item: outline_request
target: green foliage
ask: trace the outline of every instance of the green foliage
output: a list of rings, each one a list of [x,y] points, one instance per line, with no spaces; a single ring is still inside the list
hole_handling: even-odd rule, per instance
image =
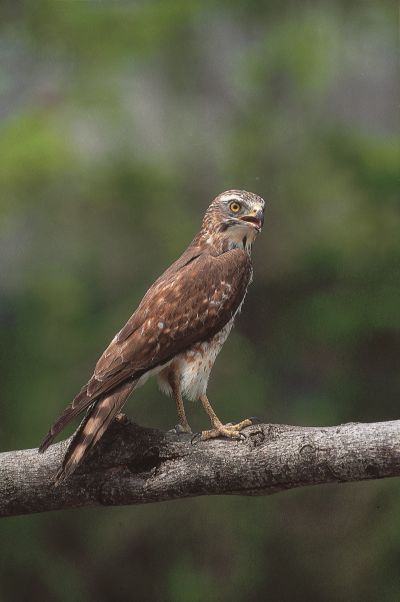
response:
[[[247,188],[264,196],[268,203],[265,228],[254,249],[255,277],[243,313],[213,372],[209,393],[221,419],[238,420],[250,414],[275,422],[325,424],[398,418],[399,284],[399,147],[396,135],[395,52],[395,8],[393,3],[315,2],[160,0],[130,2],[64,1],[41,0],[1,5],[0,47],[2,51],[0,147],[0,312],[2,407],[0,438],[3,450],[37,446],[49,425],[89,376],[97,356],[133,310],[150,283],[190,243],[210,199],[225,188]],[[0,531],[0,600],[227,600],[394,601],[398,599],[399,533],[399,485],[393,481],[299,491],[268,499],[199,499],[139,508],[81,511],[15,519],[2,523]],[[166,429],[175,423],[175,408],[150,383],[130,400],[127,411],[137,422]],[[192,427],[206,427],[206,417],[197,405],[187,405]]]

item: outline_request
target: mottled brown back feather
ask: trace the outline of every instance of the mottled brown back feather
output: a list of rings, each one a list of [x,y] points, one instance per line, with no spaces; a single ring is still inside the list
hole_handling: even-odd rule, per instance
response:
[[[158,279],[146,294],[138,308],[122,330],[113,340],[98,361],[93,376],[51,428],[39,449],[45,451],[60,431],[74,418],[89,407],[97,399],[112,391],[128,380],[135,380],[152,368],[166,363],[176,355],[196,343],[212,337],[231,319],[242,301],[251,276],[251,261],[246,252],[240,249],[234,249],[216,257],[207,253],[199,254],[199,248],[190,249]],[[219,294],[221,281],[226,281],[232,287],[229,296]]]
[[[169,269],[149,290],[136,311],[122,330],[114,339],[98,361],[92,378],[88,384],[88,394],[92,397],[102,394],[131,377],[136,378],[154,367],[165,364],[177,354],[188,348],[194,343],[209,339],[217,333],[232,317],[243,300],[252,273],[251,262],[247,253],[241,249],[234,249],[216,257],[205,253],[197,257],[176,271]],[[228,282],[231,287],[229,296],[222,293],[221,286],[222,281]]]

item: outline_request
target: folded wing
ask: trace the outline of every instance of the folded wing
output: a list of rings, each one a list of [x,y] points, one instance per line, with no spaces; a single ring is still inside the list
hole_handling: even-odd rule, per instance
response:
[[[247,253],[239,249],[234,249],[216,257],[208,254],[192,255],[187,262],[178,262],[163,274],[148,291],[134,314],[120,332],[116,335],[98,361],[92,377],[52,427],[39,449],[43,452],[69,421],[93,404],[128,382],[135,382],[148,371],[169,361],[175,356],[196,343],[212,337],[234,316],[244,297],[252,272],[251,263]]]

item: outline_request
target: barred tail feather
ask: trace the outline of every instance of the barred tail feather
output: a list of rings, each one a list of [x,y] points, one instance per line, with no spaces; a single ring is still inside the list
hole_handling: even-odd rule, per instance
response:
[[[62,465],[55,478],[55,486],[57,486],[74,472],[88,451],[93,448],[102,436],[114,418],[121,409],[129,395],[135,386],[136,382],[128,382],[123,385],[113,392],[99,399],[92,404],[78,429],[73,437],[65,455]]]

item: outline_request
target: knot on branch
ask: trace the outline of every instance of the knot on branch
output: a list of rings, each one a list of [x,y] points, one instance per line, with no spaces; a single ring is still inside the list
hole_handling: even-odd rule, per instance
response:
[[[310,464],[314,462],[316,458],[317,451],[315,445],[310,442],[306,442],[308,443],[304,443],[300,449],[300,453],[301,461],[306,464]]]

